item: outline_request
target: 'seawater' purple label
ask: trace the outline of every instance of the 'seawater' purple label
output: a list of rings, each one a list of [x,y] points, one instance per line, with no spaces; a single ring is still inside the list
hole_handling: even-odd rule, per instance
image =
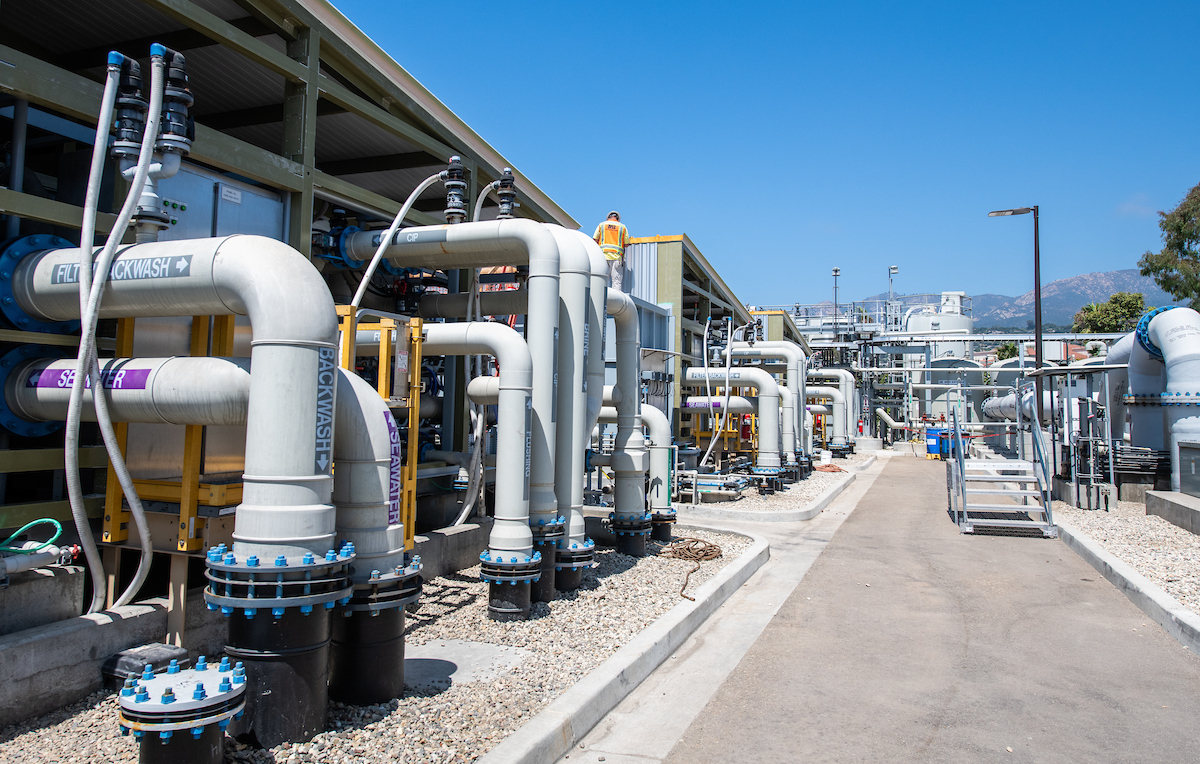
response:
[[[101,370],[101,377],[103,388],[112,390],[145,389],[151,372],[151,369],[132,369],[111,368]],[[72,388],[75,376],[75,369],[46,369],[31,373],[26,382],[26,388]],[[85,388],[90,389],[92,386],[90,374],[85,380]]]
[[[399,431],[393,416],[389,411],[385,410],[384,414],[388,430],[390,443],[390,467],[388,524],[393,525],[399,523],[400,517],[401,467],[401,447]]]

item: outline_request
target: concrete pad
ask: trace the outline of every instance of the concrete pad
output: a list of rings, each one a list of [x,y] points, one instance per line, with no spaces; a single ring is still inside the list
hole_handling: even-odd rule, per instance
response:
[[[83,599],[85,572],[84,567],[71,565],[54,565],[14,574],[9,578],[9,586],[0,592],[0,636],[79,616],[84,610]]]
[[[1178,492],[1164,491],[1149,491],[1145,493],[1145,510],[1147,515],[1156,515],[1194,534],[1200,535],[1200,498]]]
[[[529,650],[518,647],[462,640],[444,639],[420,645],[405,645],[405,686],[421,689],[430,688],[442,690],[448,689],[451,685],[490,680],[518,666],[528,658]]]

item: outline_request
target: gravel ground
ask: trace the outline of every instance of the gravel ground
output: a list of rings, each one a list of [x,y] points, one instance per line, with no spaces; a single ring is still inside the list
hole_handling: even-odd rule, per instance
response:
[[[478,567],[427,582],[418,612],[409,616],[405,643],[415,645],[434,640],[459,639],[529,648],[529,660],[491,681],[457,684],[441,692],[407,690],[403,698],[377,706],[356,707],[330,702],[329,729],[308,743],[256,751],[227,745],[226,762],[316,762],[329,763],[392,762],[416,764],[475,761],[673,606],[683,601],[679,590],[692,563],[656,555],[638,559],[608,549],[597,550],[598,567],[585,573],[581,590],[534,606],[533,618],[526,622],[496,623],[486,618],[486,587],[478,579]],[[29,764],[75,762],[132,762],[138,760],[134,739],[119,736],[115,695],[102,691],[66,708],[0,731],[0,762]],[[749,548],[751,540],[743,536],[678,526],[674,536],[692,536],[721,546],[723,557],[703,563],[688,581],[688,594]],[[655,554],[663,545],[650,541],[647,549]]]
[[[1076,509],[1061,501],[1055,501],[1053,507],[1056,518],[1065,520],[1090,537],[1109,552],[1128,564],[1159,586],[1193,612],[1200,612],[1200,537],[1155,515],[1146,515],[1143,503],[1120,502],[1110,511]]]
[[[814,470],[808,478],[785,487],[783,491],[772,495],[760,496],[755,488],[746,489],[742,493],[742,498],[731,502],[707,503],[703,506],[749,511],[776,512],[798,510],[802,509],[832,487],[836,483],[845,478],[846,472],[822,472]],[[832,463],[851,473],[859,468],[876,452],[852,454],[844,459],[834,458]]]

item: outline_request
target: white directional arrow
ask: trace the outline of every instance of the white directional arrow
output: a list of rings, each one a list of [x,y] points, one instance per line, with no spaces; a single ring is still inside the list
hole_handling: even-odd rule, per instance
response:
[[[318,460],[317,458],[317,463],[320,469],[323,470],[327,467],[329,461],[326,455],[322,454]]]
[[[188,265],[188,261],[181,257],[176,263],[177,270],[183,271]]]

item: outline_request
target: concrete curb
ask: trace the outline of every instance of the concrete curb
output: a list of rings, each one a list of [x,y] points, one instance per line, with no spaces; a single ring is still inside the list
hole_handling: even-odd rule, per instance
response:
[[[864,463],[852,469],[856,472],[862,472],[866,470],[872,466],[878,458],[878,454],[874,454],[867,459]]]
[[[856,479],[857,471],[849,472],[838,482],[802,509],[777,512],[728,509],[692,504],[677,504],[678,517],[682,520],[691,519],[701,519],[743,522],[797,522],[811,519],[817,515],[850,485]]]
[[[632,641],[570,688],[486,755],[478,760],[479,764],[543,764],[556,761],[614,708],[697,630],[703,622],[759,569],[770,557],[769,544],[764,538],[743,533],[753,540],[751,547],[698,589],[695,602],[684,601],[667,612],[636,636]]]
[[[1186,648],[1200,655],[1200,616],[1188,609],[1162,589],[1130,566],[1105,550],[1093,540],[1071,525],[1058,521],[1059,538],[1109,581],[1131,601]]]

